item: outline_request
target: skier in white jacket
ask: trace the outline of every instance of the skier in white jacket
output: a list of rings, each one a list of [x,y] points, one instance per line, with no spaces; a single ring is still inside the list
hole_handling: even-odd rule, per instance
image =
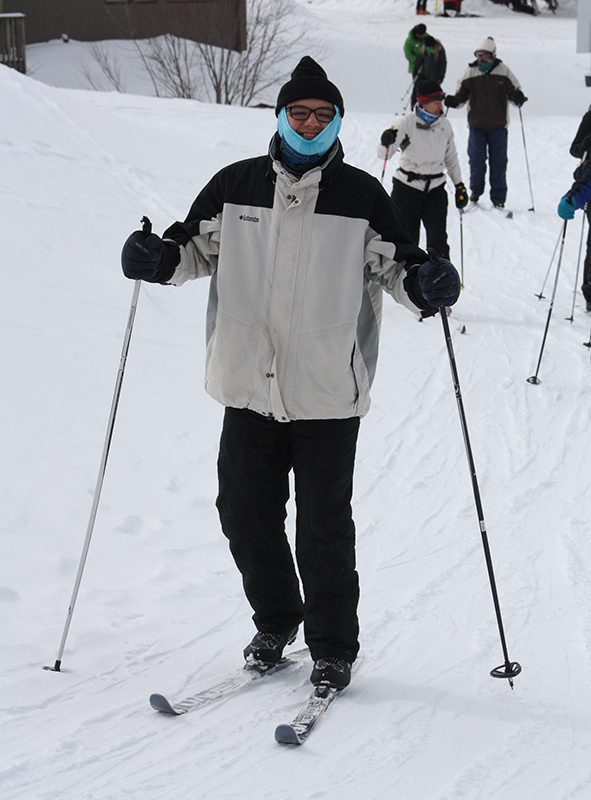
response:
[[[462,209],[468,204],[468,194],[462,179],[452,127],[443,114],[443,101],[445,94],[437,82],[429,80],[419,81],[416,108],[382,133],[377,153],[380,159],[390,159],[397,150],[401,151],[400,162],[393,181],[392,198],[405,222],[410,239],[418,246],[421,222],[426,230],[427,248],[433,248],[440,257],[449,258],[446,226],[448,201],[445,185],[447,173],[455,185],[455,204],[458,209]]]

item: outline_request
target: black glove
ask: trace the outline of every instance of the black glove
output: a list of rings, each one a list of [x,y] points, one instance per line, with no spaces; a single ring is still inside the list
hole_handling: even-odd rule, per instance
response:
[[[457,209],[461,209],[465,208],[468,203],[468,192],[464,184],[461,182],[455,185],[455,204]]]
[[[381,145],[387,148],[394,144],[396,140],[397,134],[397,130],[391,129],[391,128],[384,131],[381,135],[380,141]]]
[[[520,89],[515,89],[509,96],[509,100],[519,107],[521,107],[528,99],[523,93]]]
[[[455,108],[460,104],[454,95],[446,95],[444,99],[444,104],[448,107]]]
[[[142,231],[134,231],[127,239],[122,249],[121,260],[123,272],[129,279],[140,279],[148,282],[163,283],[171,278],[179,261],[178,252],[175,258],[163,240],[155,234],[147,234]]]
[[[418,285],[425,300],[432,308],[438,308],[450,306],[456,303],[460,294],[461,284],[460,277],[456,269],[449,260],[439,257],[433,257],[432,259],[423,263],[419,268],[417,274]]]

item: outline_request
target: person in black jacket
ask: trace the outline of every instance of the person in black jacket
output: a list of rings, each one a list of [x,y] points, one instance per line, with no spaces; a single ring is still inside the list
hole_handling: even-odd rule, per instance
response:
[[[583,116],[569,151],[572,156],[586,161],[591,153],[591,105],[588,110]]]
[[[583,116],[569,151],[572,156],[581,160],[581,163],[574,173],[575,182],[591,178],[591,106]],[[587,312],[591,312],[591,204],[587,203],[584,207],[588,223],[588,232],[582,284],[581,289],[585,299]]]
[[[426,36],[420,49],[413,67],[413,78],[414,84],[411,99],[411,111],[416,106],[417,89],[419,81],[429,81],[441,85],[446,74],[447,62],[445,49],[440,41],[431,36]]]
[[[268,154],[234,163],[218,172],[196,198],[185,221],[174,223],[162,236],[134,231],[122,247],[122,267],[127,278],[179,285],[192,278],[211,277],[207,322],[206,391],[226,407],[218,461],[218,509],[222,528],[243,581],[257,633],[243,651],[248,665],[263,671],[277,664],[304,621],[304,633],[314,664],[310,681],[345,688],[359,649],[357,609],[359,593],[351,503],[354,461],[360,419],[369,409],[369,393],[376,365],[383,290],[413,311],[430,314],[457,301],[460,290],[459,274],[447,259],[432,258],[410,241],[398,212],[377,178],[345,163],[338,135],[345,107],[341,93],[312,58],[305,55],[279,93],[276,106],[277,126]],[[284,526],[292,469],[296,496],[296,568]]]

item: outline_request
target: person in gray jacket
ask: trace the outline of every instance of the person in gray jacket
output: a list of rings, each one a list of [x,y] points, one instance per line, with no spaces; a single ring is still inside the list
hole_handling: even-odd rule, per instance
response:
[[[211,277],[206,327],[206,391],[226,407],[218,461],[219,492],[217,502],[222,528],[241,574],[257,632],[243,652],[248,665],[263,670],[277,663],[302,622],[313,662],[312,683],[346,687],[359,647],[357,609],[359,590],[355,561],[355,531],[351,510],[352,480],[359,421],[369,408],[369,393],[376,365],[383,292],[416,313],[430,314],[457,301],[461,287],[458,273],[449,261],[428,256],[408,239],[397,212],[378,180],[344,162],[338,134],[345,109],[341,93],[315,61],[305,55],[279,93],[276,109],[277,128],[267,155],[240,161],[221,170],[197,196],[184,222],[175,222],[161,237],[136,231],[129,236],[122,250],[123,273],[130,278],[177,285],[202,276]],[[293,469],[296,495],[296,555],[303,596],[285,530],[288,476]]]

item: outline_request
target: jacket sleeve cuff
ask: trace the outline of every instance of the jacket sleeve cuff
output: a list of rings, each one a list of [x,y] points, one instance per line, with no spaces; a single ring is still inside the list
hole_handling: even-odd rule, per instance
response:
[[[418,275],[419,264],[415,264],[407,268],[407,272],[406,276],[403,280],[403,287],[413,304],[420,309],[424,318],[433,316],[437,313],[437,309],[432,308],[427,302],[423,296],[419,286]]]
[[[153,278],[153,283],[167,284],[173,276],[180,261],[180,250],[178,245],[170,241],[165,241],[165,248],[161,262]]]

